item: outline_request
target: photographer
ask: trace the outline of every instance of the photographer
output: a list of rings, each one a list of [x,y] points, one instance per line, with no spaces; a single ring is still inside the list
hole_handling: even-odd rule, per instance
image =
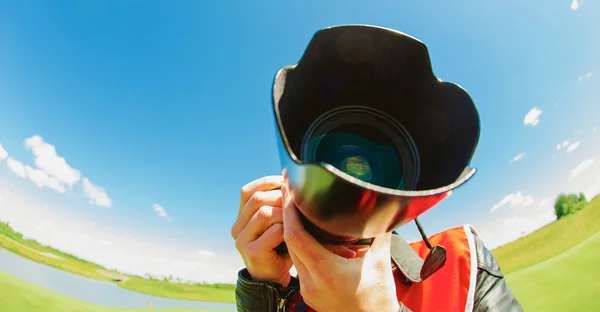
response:
[[[415,218],[445,198],[449,192],[470,178],[474,172],[467,167],[480,132],[475,107],[462,89],[437,81],[424,64],[425,55],[421,44],[414,39],[394,31],[370,26],[350,26],[325,29],[315,35],[301,62],[284,73],[279,72],[274,88],[274,108],[281,137],[279,144],[283,170],[282,176],[266,176],[242,187],[238,216],[230,231],[247,268],[239,272],[236,293],[238,311],[394,312],[399,311],[523,311],[507,285],[498,264],[471,227],[461,226],[427,237]],[[315,104],[326,100],[341,123],[368,120],[363,124],[378,127],[373,118],[390,115],[390,122],[405,118],[421,122],[388,128],[413,134],[393,141],[399,158],[388,158],[377,167],[375,154],[382,150],[357,136],[379,140],[383,135],[369,137],[370,133],[356,125],[344,127],[351,132],[329,140],[323,139],[339,125]],[[432,139],[435,134],[431,123],[439,122],[439,118],[423,119],[418,113],[436,107],[455,125],[451,134],[444,133],[445,145]],[[366,94],[373,102],[420,102],[420,106],[402,106],[402,116],[389,106],[373,104],[360,112],[348,101],[369,102],[359,97]],[[424,240],[409,244],[392,229],[414,220]],[[320,153],[312,160],[309,152],[298,152],[297,145],[308,151],[315,136]],[[349,157],[340,142],[354,142],[351,151],[365,157]],[[390,95],[401,88],[389,82],[400,82],[412,91]],[[392,184],[388,172],[403,172]],[[370,76],[381,63],[386,73]],[[328,130],[319,131],[320,121],[327,120]],[[441,111],[452,104],[458,113]],[[315,79],[326,82],[326,89],[319,89],[323,84],[312,83]],[[299,276],[289,275],[293,264]],[[345,106],[354,109],[344,117]],[[301,126],[303,119],[315,126]],[[327,56],[334,49],[336,57]],[[394,162],[403,164],[395,167],[389,164]],[[342,77],[332,83],[331,77]],[[283,241],[287,249],[280,251]],[[330,168],[318,162],[330,163]]]

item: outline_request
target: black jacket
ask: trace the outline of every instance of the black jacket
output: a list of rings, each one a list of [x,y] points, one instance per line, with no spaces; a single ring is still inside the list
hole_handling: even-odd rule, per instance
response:
[[[475,237],[475,242],[478,268],[475,298],[472,312],[522,312],[523,309],[505,282],[503,273],[493,255],[485,246],[477,234],[473,233]],[[253,281],[245,268],[238,272],[238,279],[236,287],[236,295],[237,311],[242,312],[272,312],[287,311],[287,299],[299,292],[299,281],[293,277],[287,288],[275,283]],[[406,284],[421,280],[418,276],[422,260],[412,249],[409,244],[395,232],[392,241],[391,253],[393,264],[399,268],[404,274]],[[400,312],[411,312],[407,307],[401,306]]]

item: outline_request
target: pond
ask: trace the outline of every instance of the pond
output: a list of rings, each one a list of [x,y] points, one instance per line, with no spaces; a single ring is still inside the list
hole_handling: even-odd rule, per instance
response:
[[[95,280],[79,276],[44,265],[19,256],[0,248],[0,270],[26,281],[57,293],[94,304],[113,307],[138,308],[147,308],[151,300],[153,309],[176,308],[192,308],[213,310],[236,311],[236,304],[204,302],[172,299],[143,294],[123,289],[114,284]]]

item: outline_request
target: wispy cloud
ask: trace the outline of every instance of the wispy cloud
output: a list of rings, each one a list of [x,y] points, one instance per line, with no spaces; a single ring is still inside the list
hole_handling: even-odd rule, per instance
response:
[[[501,201],[491,207],[490,214],[505,206],[516,207],[525,207],[531,205],[534,201],[533,197],[525,194],[520,191],[512,193],[505,196]]]
[[[571,142],[568,140],[566,140],[561,143],[556,145],[556,150],[559,151],[563,149],[565,149],[566,154],[567,153],[570,153],[577,149],[581,144],[583,142],[579,141]]]
[[[543,111],[536,107],[534,107],[527,113],[524,119],[524,125],[529,125],[533,127],[537,126],[539,124],[540,120],[540,116],[543,112]]]
[[[27,149],[31,149],[35,159],[35,165],[49,176],[55,179],[59,182],[68,186],[71,186],[80,180],[81,176],[80,172],[69,165],[64,158],[58,155],[54,146],[45,142],[39,135],[35,135],[25,140],[25,145]]]
[[[27,176],[38,188],[42,188],[47,187],[52,189],[60,193],[65,193],[66,191],[65,187],[59,182],[53,178],[47,175],[43,170],[35,169],[27,165],[25,169]]]
[[[25,166],[20,162],[16,160],[11,157],[7,157],[7,167],[14,173],[18,176],[22,178],[26,178],[27,177],[27,173],[25,169]]]
[[[65,158],[59,155],[54,145],[47,143],[40,135],[35,135],[24,140],[24,145],[27,150],[31,150],[34,157],[35,168],[28,165],[24,165],[21,161],[16,160],[6,154],[8,158],[7,165],[15,174],[22,178],[27,178],[39,188],[47,187],[60,193],[64,193],[69,189],[76,184],[81,183],[83,187],[83,191],[89,199],[89,203],[95,205],[103,207],[110,207],[113,203],[104,189],[94,184],[87,178],[82,178],[81,172],[69,165]],[[6,151],[0,145],[0,157]]]
[[[518,154],[512,158],[509,162],[510,163],[512,163],[521,159],[528,154],[526,153],[522,152]]]
[[[556,150],[560,150],[568,146],[570,141],[566,140],[564,141],[556,146]]]
[[[33,183],[39,188],[43,188],[47,187],[56,191],[60,193],[65,193],[66,191],[65,187],[59,182],[53,178],[47,175],[44,171],[30,167],[29,165],[25,165],[21,162],[11,157],[10,158],[6,152],[7,158],[7,167],[14,173],[21,178],[28,179]]]
[[[583,0],[573,0],[570,6],[571,10],[575,11],[579,9],[581,6],[583,2]]]
[[[578,141],[574,142],[567,147],[566,152],[569,153],[573,152],[576,149],[580,146],[581,142],[582,141]]]
[[[569,180],[571,180],[575,178],[588,169],[593,165],[595,161],[592,157],[592,159],[588,159],[582,162],[573,169],[568,179]]]
[[[83,189],[89,199],[89,203],[92,204],[103,207],[109,207],[112,205],[112,201],[103,188],[100,187],[93,184],[88,178],[83,178]]]
[[[553,207],[553,197],[548,196],[544,197],[537,197],[530,195],[525,195],[518,192],[513,194],[504,206],[510,206],[514,209],[509,210],[506,214],[496,217],[491,217],[480,224],[475,224],[477,230],[488,247],[492,249],[532,232],[549,223],[556,219]]]
[[[597,132],[597,128],[595,125],[592,129],[592,133],[596,133]]]
[[[0,143],[0,161],[6,159],[8,156],[8,152],[4,149],[2,145]]]
[[[578,77],[578,81],[580,81],[591,78],[592,76],[592,72],[589,72],[585,74]]]
[[[88,220],[64,213],[57,214],[52,206],[46,210],[34,199],[26,197],[6,186],[0,185],[0,196],[2,200],[0,207],[0,221],[10,221],[11,226],[25,235],[40,242],[109,268],[132,274],[143,275],[147,273],[157,276],[172,276],[187,280],[196,281],[236,283],[237,271],[245,265],[233,247],[227,250],[227,245],[221,252],[202,245],[162,243],[151,234],[142,238],[127,234],[130,228],[125,229],[117,228],[112,224],[104,223],[98,219],[93,227]],[[160,233],[156,233],[156,238],[160,238]]]
[[[154,204],[153,206],[152,204],[152,208],[155,213],[162,218],[167,219],[169,219],[169,217],[165,210],[162,206],[158,204]]]

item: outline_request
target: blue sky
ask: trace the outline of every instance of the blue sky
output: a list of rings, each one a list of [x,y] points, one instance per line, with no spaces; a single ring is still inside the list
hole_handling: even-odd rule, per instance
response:
[[[404,1],[280,1],[133,1],[102,3],[63,1],[0,1],[0,219],[8,220],[26,235],[109,266],[128,270],[178,274],[193,279],[232,280],[241,263],[228,232],[237,214],[239,188],[257,177],[280,173],[271,111],[270,90],[273,76],[281,66],[296,63],[314,32],[329,25],[364,23],[393,28],[420,39],[428,46],[436,76],[463,86],[475,100],[482,119],[481,141],[471,164],[480,171],[446,201],[423,216],[423,225],[431,233],[466,223],[473,224],[492,248],[551,221],[552,200],[561,191],[584,191],[590,196],[600,192],[600,102],[600,58],[600,4],[586,1],[466,1],[430,4]],[[401,230],[410,241],[419,237],[411,223]]]

